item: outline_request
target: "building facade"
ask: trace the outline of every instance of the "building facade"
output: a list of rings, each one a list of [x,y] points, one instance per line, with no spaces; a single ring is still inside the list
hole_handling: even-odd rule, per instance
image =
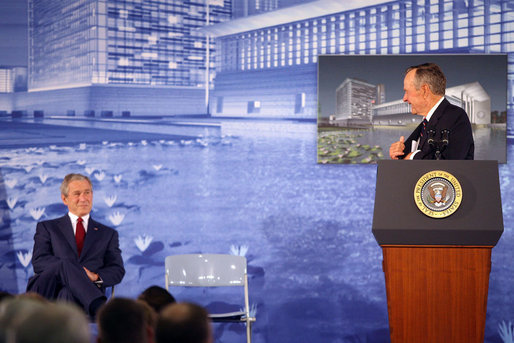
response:
[[[214,46],[204,36],[194,32],[196,28],[230,19],[232,2],[223,0],[207,2],[203,0],[186,2],[175,0],[143,1],[69,0],[58,1],[38,0],[29,0],[29,90],[64,88],[94,84],[123,84],[190,87],[204,86],[206,78],[206,70],[213,61]]]
[[[13,92],[14,89],[13,74],[12,68],[0,68],[0,93],[9,93]]]
[[[468,115],[469,119],[472,124],[482,125],[491,123],[491,98],[478,81],[472,83],[446,88],[445,98],[452,104],[460,107],[464,109]],[[411,114],[411,105],[401,99],[377,105],[372,107],[373,119],[380,122],[384,117]]]
[[[317,106],[315,94],[311,92],[313,84],[295,83],[288,94],[284,94],[279,104],[286,111],[278,114],[272,108],[270,95],[258,91],[260,80],[270,83],[272,77],[279,88],[285,81],[280,80],[279,75],[287,74],[294,79],[300,74],[315,83],[317,57],[321,54],[402,54],[435,53],[514,53],[514,2],[503,0],[399,0],[390,2],[376,1],[363,1],[360,5],[344,2],[326,2],[322,11],[319,7],[320,1],[296,6],[296,10],[288,12],[282,9],[242,20],[215,25],[204,30],[207,35],[217,37],[218,48],[216,66],[217,72],[211,110],[212,115],[247,115],[246,101],[260,101],[261,107],[260,116],[317,118]],[[508,103],[512,107],[512,89],[514,85],[514,57],[509,56]],[[301,114],[294,111],[296,95],[306,93],[306,108]],[[229,79],[246,79],[245,97],[241,95],[244,84],[238,84],[232,89],[234,97],[226,86]],[[265,80],[251,78],[258,73],[270,76]],[[219,107],[215,101],[223,98],[223,106]],[[218,90],[218,83],[224,85]]]
[[[34,108],[57,114],[72,106],[76,107],[76,112],[102,111],[107,105],[113,109],[111,104],[103,104],[103,97],[89,98],[98,91],[91,91],[86,87],[124,87],[119,89],[121,106],[128,110],[138,108],[135,114],[153,114],[140,111],[141,104],[135,102],[140,101],[155,88],[167,89],[169,98],[176,98],[183,94],[189,99],[192,92],[196,93],[190,105],[161,102],[165,108],[160,107],[152,110],[154,114],[205,113],[207,85],[214,77],[214,43],[196,30],[200,27],[225,21],[230,19],[232,9],[230,0],[194,0],[186,2],[179,0],[136,1],[126,0],[65,0],[61,1],[29,0],[28,7],[29,37],[28,86],[27,104],[34,104]],[[41,95],[36,92],[53,92],[60,89],[76,89],[76,99],[83,99],[76,102],[53,107],[40,103]],[[141,100],[122,96],[126,87],[138,87]]]
[[[26,91],[27,89],[27,67],[0,67],[0,93],[8,93]]]
[[[292,6],[308,2],[316,1],[314,0],[236,0],[232,2],[233,13],[233,18],[247,17],[247,16],[259,14],[275,10],[281,8]]]
[[[386,92],[384,84],[378,84],[377,87],[377,98],[376,105],[384,103],[386,98],[385,93]]]
[[[376,103],[377,91],[377,87],[364,81],[350,78],[346,78],[336,90],[336,120],[343,119],[361,119],[371,121],[372,113],[372,106]]]
[[[346,1],[260,0],[233,1],[229,0],[154,0],[131,1],[127,0],[29,0],[29,32],[28,95],[16,97],[10,105],[15,110],[43,110],[47,113],[64,114],[71,110],[78,114],[113,110],[115,115],[125,111],[136,115],[201,114],[209,113],[214,116],[227,116],[316,119],[318,112],[316,71],[318,54],[333,54],[504,53],[514,52],[514,2],[506,0],[399,0],[386,2],[378,0]],[[509,110],[513,107],[512,92],[514,85],[514,57],[509,56],[508,95]],[[230,20],[235,6],[245,5],[256,8],[254,14]],[[144,103],[156,88],[169,100],[159,98],[156,106],[149,108]],[[61,97],[60,89],[74,89],[77,93],[71,98],[61,98],[60,103],[45,100],[54,96]],[[118,102],[107,101],[102,95],[105,88],[118,97]],[[137,87],[137,96],[125,91],[128,87]],[[174,99],[189,99],[177,103]]]

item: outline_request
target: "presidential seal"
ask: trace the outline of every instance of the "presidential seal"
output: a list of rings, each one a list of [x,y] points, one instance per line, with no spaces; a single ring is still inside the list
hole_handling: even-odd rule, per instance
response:
[[[414,199],[417,206],[425,215],[434,218],[443,218],[449,216],[455,212],[461,204],[462,198],[462,191],[461,186],[457,179],[451,174],[445,171],[437,170],[424,174],[416,183],[414,191]]]

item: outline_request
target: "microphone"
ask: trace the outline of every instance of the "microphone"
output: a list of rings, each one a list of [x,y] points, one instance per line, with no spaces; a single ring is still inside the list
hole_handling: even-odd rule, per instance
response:
[[[441,159],[441,154],[446,147],[448,146],[449,140],[449,132],[451,132],[447,129],[443,129],[440,133],[440,140],[438,140],[434,139],[435,131],[436,130],[429,130],[428,133],[428,142],[432,149],[435,149],[434,153],[436,161],[437,160]]]
[[[443,146],[447,146],[449,142],[449,136],[450,130],[447,129],[443,129],[441,132],[441,138],[442,136],[441,142]]]
[[[427,131],[427,137],[428,137],[427,141],[429,145],[433,147],[435,143],[435,141],[434,137],[436,133],[437,132],[433,129]]]

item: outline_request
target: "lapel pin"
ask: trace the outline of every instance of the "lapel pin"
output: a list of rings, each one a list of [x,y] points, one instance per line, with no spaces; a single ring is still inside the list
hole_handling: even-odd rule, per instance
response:
[[[98,231],[98,228],[95,227],[94,230],[97,231]]]

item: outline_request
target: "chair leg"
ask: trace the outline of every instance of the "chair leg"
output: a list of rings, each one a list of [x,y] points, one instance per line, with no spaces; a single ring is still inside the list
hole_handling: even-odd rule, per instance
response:
[[[251,328],[252,322],[249,320],[247,320],[246,323],[247,342],[247,343],[251,343]]]

